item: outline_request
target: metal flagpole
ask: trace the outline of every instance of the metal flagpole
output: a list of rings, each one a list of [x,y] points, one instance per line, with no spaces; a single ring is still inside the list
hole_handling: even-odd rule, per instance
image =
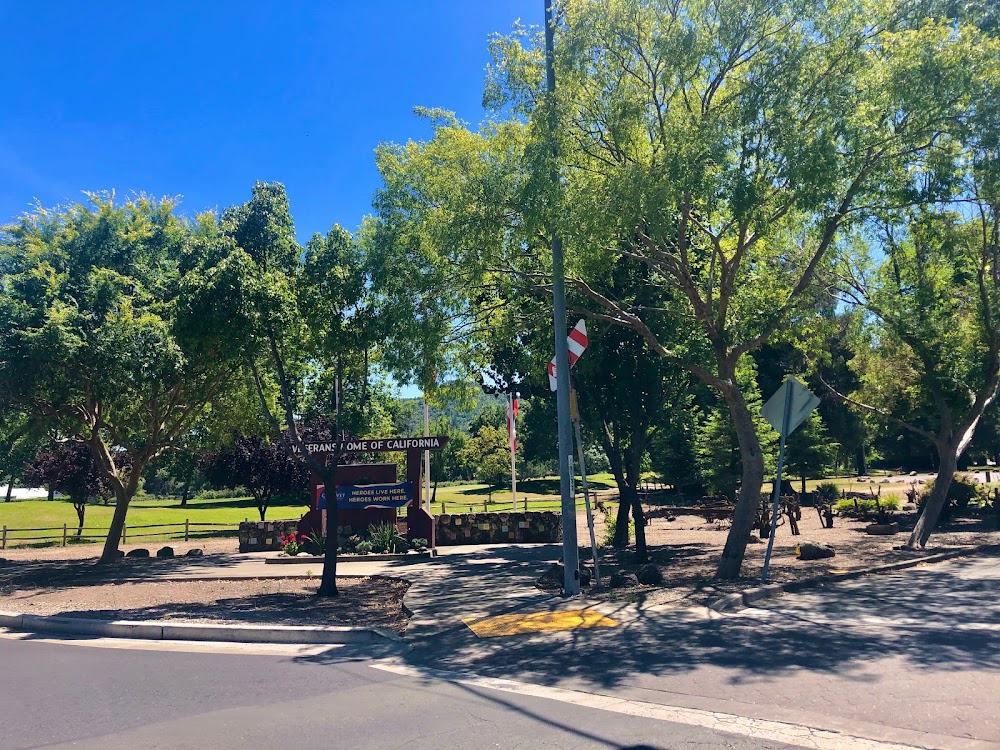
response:
[[[424,450],[424,487],[423,487],[425,502],[425,508],[429,514],[431,511],[430,504],[431,500],[430,483],[430,450]],[[429,422],[429,409],[427,401],[425,396],[424,401],[424,437],[430,437]]]
[[[511,460],[512,509],[516,512],[517,507],[516,457],[515,459],[516,447],[516,428],[514,404],[514,394],[510,393],[508,400],[508,438]]]
[[[789,383],[785,395],[780,438],[776,480],[773,491],[773,499],[771,525],[767,548],[761,576],[761,582],[766,584],[770,560],[772,553],[777,523],[786,437],[787,436],[793,396],[793,389]]]
[[[569,381],[569,362],[566,326],[565,272],[562,242],[552,217],[550,225],[551,245],[553,264],[553,297],[557,387],[558,435],[564,575],[563,596],[574,596],[580,594],[579,561],[575,506],[575,500],[572,493],[572,430],[570,418]],[[556,84],[554,65],[554,24],[552,0],[545,0],[545,32],[547,93],[550,99],[554,99]],[[559,188],[559,175],[556,161],[554,100],[550,113],[550,127],[553,147],[551,177],[553,195]]]

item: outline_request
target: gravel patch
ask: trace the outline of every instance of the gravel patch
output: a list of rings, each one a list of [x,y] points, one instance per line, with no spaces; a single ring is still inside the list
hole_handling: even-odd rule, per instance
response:
[[[713,578],[728,532],[728,522],[708,523],[694,516],[680,516],[674,521],[653,517],[645,528],[650,561],[660,568],[663,578],[661,584],[606,588],[611,575],[617,570],[637,571],[640,566],[635,562],[634,545],[625,550],[601,549],[602,587],[585,589],[587,597],[617,601],[632,601],[644,606],[667,604],[702,606],[725,594],[759,585],[767,542],[754,535],[747,548],[742,578],[731,581],[717,581]],[[1000,534],[992,519],[957,519],[933,534],[925,550],[913,551],[892,549],[904,544],[916,520],[916,514],[896,514],[902,530],[895,536],[872,536],[863,531],[869,523],[836,516],[833,529],[824,529],[814,508],[803,507],[799,536],[792,536],[787,525],[778,526],[769,573],[769,582],[785,583],[830,573],[856,570],[893,562],[916,559],[951,550],[987,544],[1000,544]],[[807,540],[830,544],[837,550],[834,558],[803,562],[795,556],[795,545]],[[549,572],[538,583],[545,590],[559,590],[562,578]],[[585,514],[579,514],[580,544],[589,547]],[[599,544],[604,534],[603,518],[598,513],[594,523]],[[589,549],[581,549],[581,562],[593,567]]]

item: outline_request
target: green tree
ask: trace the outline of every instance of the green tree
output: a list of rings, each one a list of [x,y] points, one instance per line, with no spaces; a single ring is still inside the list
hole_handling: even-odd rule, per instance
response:
[[[819,412],[815,411],[787,438],[786,445],[785,463],[788,474],[801,477],[801,493],[806,494],[806,481],[808,477],[824,477],[835,466],[839,445],[831,440]]]
[[[907,167],[943,150],[941,136],[968,115],[988,84],[994,52],[985,50],[979,31],[907,16],[904,5],[849,1],[836,4],[630,0],[599,2],[568,2],[556,34],[556,97],[541,94],[541,47],[538,35],[497,40],[488,99],[513,121],[528,121],[524,153],[534,175],[547,173],[545,123],[556,118],[560,176],[558,194],[536,199],[543,215],[554,216],[567,248],[570,283],[580,304],[596,318],[636,330],[653,351],[717,389],[725,401],[739,442],[742,467],[740,503],[716,573],[726,579],[739,575],[764,476],[764,456],[737,372],[744,357],[810,309],[817,293],[813,277],[828,261],[838,235],[862,206],[886,199],[885,188],[905,178]],[[599,282],[621,255],[648,265],[653,281],[677,293],[668,307],[649,309],[602,293]],[[541,247],[545,223],[524,222],[529,229],[517,242]],[[524,190],[545,191],[540,179]]]
[[[0,240],[0,397],[61,436],[89,446],[103,479],[114,493],[116,506],[101,559],[102,563],[115,559],[128,508],[149,463],[172,448],[226,386],[239,362],[232,344],[242,332],[223,326],[206,280],[221,270],[218,258],[225,254],[226,241],[218,234],[214,218],[205,214],[192,223],[176,216],[172,200],[159,201],[140,196],[118,204],[109,196],[92,195],[87,203],[56,209],[39,209],[4,228]]]
[[[376,158],[385,185],[377,197],[373,231],[382,250],[399,262],[419,261],[406,279],[412,294],[426,300],[442,298],[441,330],[484,331],[525,291],[550,292],[549,226],[554,223],[566,246],[571,305],[598,320],[633,329],[658,356],[702,379],[723,396],[738,438],[742,465],[741,496],[717,573],[726,578],[739,576],[764,477],[764,455],[754,427],[754,416],[735,374],[746,356],[811,310],[817,298],[816,272],[828,265],[838,237],[862,208],[899,196],[889,189],[906,180],[909,168],[948,149],[942,135],[959,127],[988,89],[995,53],[978,30],[907,14],[909,5],[847,0],[835,3],[752,1],[575,0],[564,4],[556,36],[556,95],[543,92],[542,35],[535,33],[494,38],[486,97],[494,118],[475,134],[446,113],[427,111],[435,131],[430,142],[380,147]],[[646,266],[660,302],[646,306],[608,283],[622,257]],[[558,188],[548,179],[554,166],[559,172]]]
[[[855,358],[851,362],[862,383],[853,394],[842,396],[850,403],[926,440],[936,451],[939,466],[933,488],[907,544],[924,547],[937,522],[960,458],[971,442],[987,408],[994,402],[1000,382],[1000,330],[995,323],[1000,310],[997,248],[1000,243],[1000,200],[978,192],[982,186],[976,181],[978,216],[966,220],[949,209],[908,211],[895,222],[883,224],[885,259],[872,267],[861,262],[842,276],[843,290],[870,314],[858,318]]]
[[[696,430],[695,450],[698,469],[703,481],[711,492],[725,496],[731,501],[736,499],[743,471],[739,437],[725,404],[720,398]],[[756,380],[756,370],[751,359],[747,358],[737,372],[738,381],[752,414],[754,431],[764,458],[764,471],[769,474],[776,470],[775,453],[777,435],[760,414],[762,399]]]
[[[510,453],[506,429],[483,423],[465,443],[459,454],[461,460],[472,467],[475,477],[493,487],[502,485],[510,478]]]

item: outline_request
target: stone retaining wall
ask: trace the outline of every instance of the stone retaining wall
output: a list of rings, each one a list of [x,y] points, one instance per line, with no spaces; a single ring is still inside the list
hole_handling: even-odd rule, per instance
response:
[[[281,537],[297,531],[298,521],[292,520],[283,521],[243,522],[239,523],[239,552],[253,552],[277,550],[281,550]]]
[[[501,512],[454,514],[442,514],[435,517],[437,546],[519,542],[552,543],[561,542],[561,514],[554,512],[529,512]]]

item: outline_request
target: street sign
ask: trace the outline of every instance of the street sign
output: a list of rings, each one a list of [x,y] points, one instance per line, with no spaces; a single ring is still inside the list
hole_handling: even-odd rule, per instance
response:
[[[818,398],[794,377],[788,375],[779,390],[762,407],[762,415],[774,429],[778,431],[780,437],[776,479],[774,484],[770,532],[760,582],[766,583],[773,548],[779,510],[780,492],[786,442],[786,438],[804,421],[820,402]]]
[[[764,405],[761,410],[762,415],[767,421],[782,437],[786,437],[793,432],[820,403],[820,399],[794,377],[787,377],[779,389]],[[787,422],[785,420],[785,411],[788,389],[791,389]]]
[[[567,337],[569,366],[573,367],[588,345],[588,339],[585,321],[581,318]],[[556,368],[555,356],[548,365],[547,372],[551,391],[557,391]]]

